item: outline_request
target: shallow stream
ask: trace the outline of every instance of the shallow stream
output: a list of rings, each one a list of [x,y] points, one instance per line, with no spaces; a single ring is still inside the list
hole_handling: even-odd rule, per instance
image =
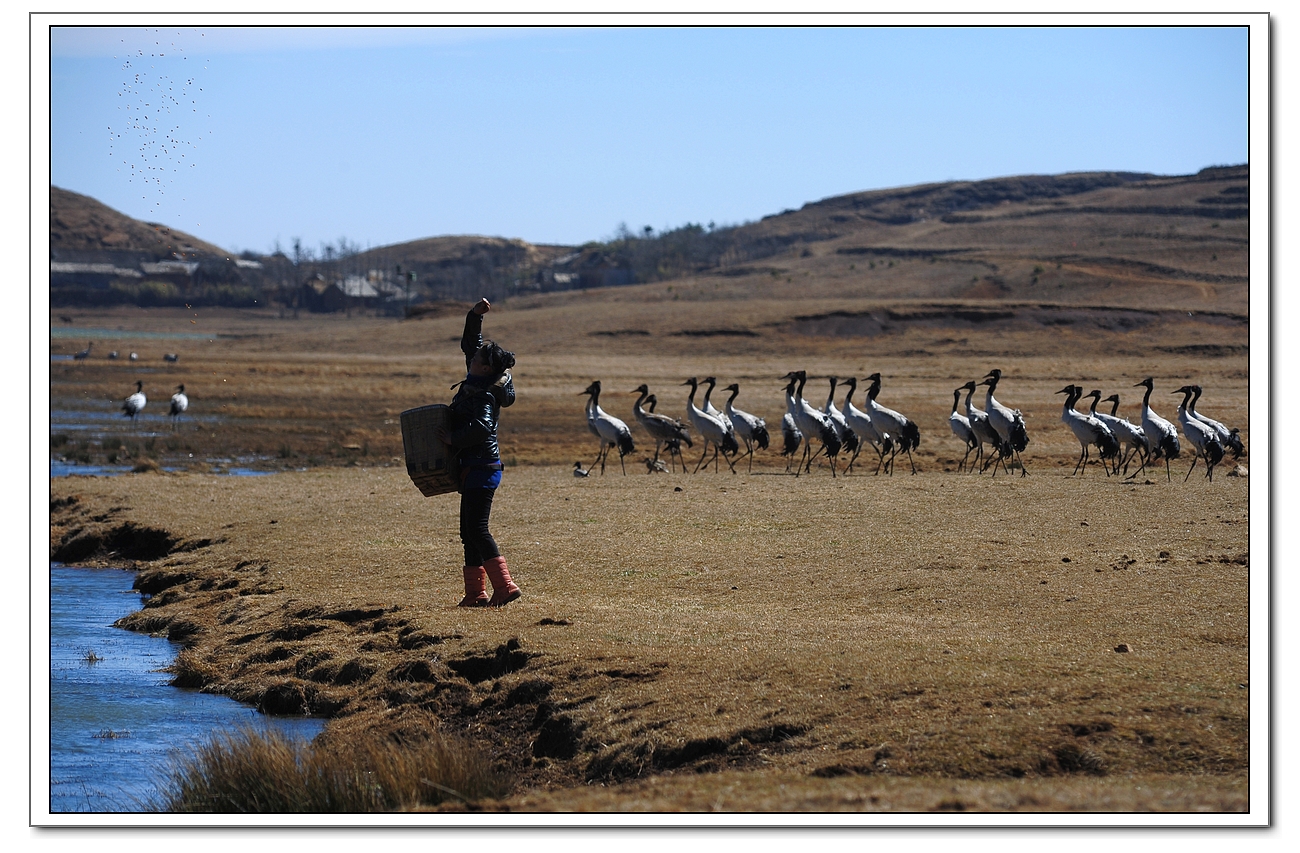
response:
[[[165,779],[170,760],[220,730],[274,727],[292,736],[311,739],[323,728],[324,720],[294,717],[268,717],[229,698],[168,686],[169,674],[159,671],[171,663],[180,647],[167,640],[112,627],[114,621],[141,607],[141,595],[132,589],[134,574],[123,570],[70,567],[54,563],[50,571],[50,812],[137,812],[153,810],[159,798],[159,783]]]

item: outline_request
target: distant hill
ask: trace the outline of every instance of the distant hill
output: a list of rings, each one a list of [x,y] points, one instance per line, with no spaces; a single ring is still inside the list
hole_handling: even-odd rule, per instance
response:
[[[230,252],[184,232],[160,224],[142,222],[125,215],[88,196],[50,186],[50,239],[52,256],[71,259],[75,256],[108,252],[150,255],[158,259],[171,258],[175,255],[187,257],[228,257]]]
[[[1189,286],[1226,304],[1244,305],[1248,279],[1249,166],[1210,167],[1193,175],[1167,176],[1129,172],[1091,172],[946,182],[853,193],[823,199],[737,226],[714,228],[691,223],[665,232],[623,233],[612,240],[573,246],[539,245],[502,237],[442,236],[321,258],[305,252],[292,261],[282,253],[238,260],[237,278],[274,300],[297,307],[309,286],[319,294],[333,282],[340,293],[330,306],[353,305],[399,311],[412,301],[494,299],[531,293],[678,280],[691,277],[804,276],[834,288],[837,276],[859,269],[892,268],[907,258],[938,266],[874,285],[882,298],[1041,299],[1117,298],[1115,288],[1174,294]],[[222,249],[185,233],[134,220],[86,196],[51,187],[51,260],[120,263],[124,253],[181,258],[230,258]]]

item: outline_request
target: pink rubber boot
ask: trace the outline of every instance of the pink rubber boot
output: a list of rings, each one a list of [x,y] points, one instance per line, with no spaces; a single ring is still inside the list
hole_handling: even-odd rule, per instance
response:
[[[486,589],[487,574],[482,566],[464,566],[463,572],[465,591],[465,596],[457,606],[462,607],[483,607],[488,605],[489,601]]]
[[[522,593],[518,586],[512,582],[504,557],[498,556],[485,561],[482,567],[492,584],[493,594],[487,606],[494,607],[500,607],[521,597]]]

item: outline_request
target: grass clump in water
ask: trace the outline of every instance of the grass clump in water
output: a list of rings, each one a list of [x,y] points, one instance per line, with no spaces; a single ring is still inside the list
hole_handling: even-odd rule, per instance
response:
[[[481,756],[435,738],[417,743],[400,744],[383,738],[334,748],[322,747],[275,732],[261,732],[246,728],[214,735],[193,753],[174,762],[169,779],[160,786],[161,810],[182,813],[351,813],[419,810],[451,800],[466,802],[506,796],[510,786]]]

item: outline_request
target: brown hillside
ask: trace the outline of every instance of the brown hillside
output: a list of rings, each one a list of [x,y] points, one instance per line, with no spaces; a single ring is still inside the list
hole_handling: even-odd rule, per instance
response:
[[[1114,173],[1019,177],[978,182],[957,182],[853,194],[819,201],[738,229],[739,258],[757,258],[766,246],[770,253],[759,266],[748,260],[718,270],[727,276],[749,281],[809,279],[808,296],[896,299],[1024,300],[1171,308],[1188,306],[1247,313],[1249,166],[1206,169],[1196,175],[1169,177]],[[907,275],[895,272],[906,263]]]
[[[428,238],[387,246],[361,253],[360,258],[373,258],[376,262],[391,257],[403,258],[409,266],[433,266],[444,267],[465,263],[486,262],[496,266],[520,265],[537,266],[548,263],[573,250],[569,247],[531,244],[519,239],[465,235],[454,235]]]
[[[90,197],[56,187],[50,186],[50,238],[52,255],[64,252],[140,252],[168,258],[175,254],[194,256],[229,256],[228,251],[184,232],[155,223],[142,222],[125,215]]]

